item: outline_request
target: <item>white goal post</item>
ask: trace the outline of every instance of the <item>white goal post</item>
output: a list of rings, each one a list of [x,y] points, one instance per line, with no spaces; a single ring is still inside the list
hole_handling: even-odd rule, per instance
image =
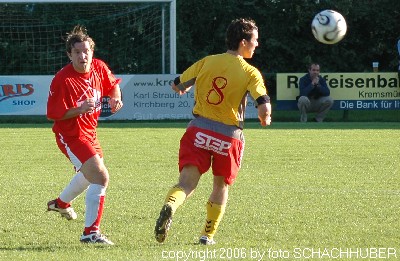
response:
[[[66,63],[65,44],[60,38],[72,29],[71,21],[82,21],[82,25],[89,24],[88,32],[94,39],[96,43],[96,53],[108,63],[112,69],[117,68],[116,73],[129,74],[176,74],[176,0],[37,0],[0,0],[0,56],[5,59],[3,66],[0,65],[0,74],[9,75],[22,70],[22,74],[29,74],[36,75],[39,68],[50,68],[42,74],[52,74],[59,69]],[[71,19],[62,15],[68,12],[77,12]],[[34,69],[25,69],[29,64]],[[78,6],[83,10],[74,10]],[[119,41],[122,48],[118,49]],[[118,66],[111,66],[113,62]],[[54,30],[53,36],[51,31]]]

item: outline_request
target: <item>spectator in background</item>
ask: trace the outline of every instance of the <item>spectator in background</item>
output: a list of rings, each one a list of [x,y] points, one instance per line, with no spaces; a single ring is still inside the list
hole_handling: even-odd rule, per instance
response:
[[[398,72],[398,76],[399,84],[400,86],[400,37],[397,43],[398,57],[399,61]]]
[[[333,100],[330,96],[330,90],[327,85],[325,79],[320,76],[320,65],[316,63],[312,63],[307,70],[309,71],[307,74],[300,78],[299,83],[300,95],[296,98],[298,98],[298,107],[301,113],[300,122],[307,122],[307,113],[312,112],[317,113],[314,119],[317,122],[322,122],[326,116],[327,112],[329,111],[333,104]]]

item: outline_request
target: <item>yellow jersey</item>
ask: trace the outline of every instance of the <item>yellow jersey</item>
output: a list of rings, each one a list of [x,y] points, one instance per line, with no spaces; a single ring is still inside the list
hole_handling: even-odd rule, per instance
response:
[[[185,86],[190,86],[194,84],[194,94],[195,104],[193,110],[194,116],[200,116],[229,125],[235,125],[243,129],[244,118],[247,99],[247,94],[250,93],[251,97],[255,100],[261,96],[267,95],[267,91],[261,74],[258,69],[246,62],[242,57],[225,53],[223,54],[213,55],[207,56],[195,63],[182,73],[180,77],[180,82]]]

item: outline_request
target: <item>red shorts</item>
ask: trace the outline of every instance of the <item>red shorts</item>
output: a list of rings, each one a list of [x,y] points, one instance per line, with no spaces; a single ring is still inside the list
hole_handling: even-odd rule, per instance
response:
[[[231,185],[235,180],[239,171],[244,148],[244,142],[240,140],[208,130],[192,126],[187,129],[180,142],[179,159],[179,171],[181,171],[185,165],[192,165],[197,166],[201,174],[205,173],[212,165],[213,176],[223,176],[226,184]]]
[[[102,158],[103,157],[103,153],[99,142],[96,137],[94,140],[83,139],[81,138],[65,138],[60,134],[56,134],[56,141],[59,148],[62,152],[71,162],[74,165],[75,171],[79,171],[84,163],[93,156],[97,154]]]

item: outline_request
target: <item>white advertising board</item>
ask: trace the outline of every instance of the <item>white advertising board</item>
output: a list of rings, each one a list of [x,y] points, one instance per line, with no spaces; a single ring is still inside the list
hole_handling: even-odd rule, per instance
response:
[[[124,107],[117,114],[110,115],[105,108],[101,116],[101,120],[136,120],[189,119],[193,118],[192,111],[194,100],[193,90],[181,96],[172,91],[171,86],[173,79],[178,75],[165,74],[160,75],[116,75],[122,79],[121,87],[123,94]],[[46,110],[47,98],[50,84],[53,76],[28,76],[0,76],[0,115],[46,115]],[[246,112],[246,118],[257,118],[257,111],[255,108],[253,100],[249,97]]]

